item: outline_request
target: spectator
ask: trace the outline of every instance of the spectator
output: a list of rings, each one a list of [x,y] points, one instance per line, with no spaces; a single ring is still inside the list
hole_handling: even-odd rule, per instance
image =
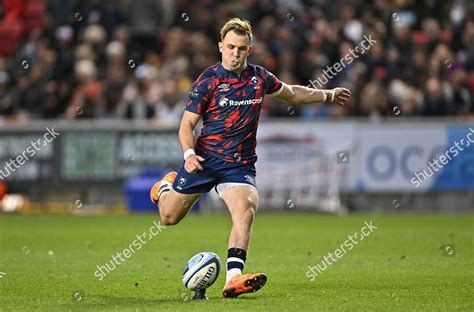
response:
[[[97,107],[96,107],[102,88],[101,82],[97,80],[97,70],[95,64],[90,60],[84,59],[77,62],[75,67],[75,71],[78,84],[73,93],[71,101],[67,110],[66,115],[69,118],[93,118]]]
[[[178,91],[178,85],[177,81],[173,80],[167,80],[164,85],[163,95],[160,100],[157,104],[155,112],[155,120],[164,125],[177,127],[180,123],[183,112],[187,99],[179,96],[180,94]]]
[[[32,118],[44,118],[46,117],[48,101],[48,92],[46,86],[46,82],[43,78],[43,69],[38,65],[32,67],[31,75],[21,75],[19,82],[20,87],[17,94],[16,103],[18,112]]]
[[[155,108],[159,98],[160,89],[156,80],[158,75],[157,70],[152,66],[148,64],[144,64],[137,67],[135,71],[135,79],[128,84],[125,88],[123,97],[117,109],[117,115],[122,118],[138,120],[149,119],[155,114]]]
[[[431,78],[426,81],[425,90],[423,102],[423,107],[422,114],[425,116],[450,116],[453,112],[445,96],[441,87],[441,82],[436,78]]]
[[[9,87],[8,88],[9,81],[9,77],[8,73],[4,70],[0,70],[0,116],[6,116],[13,115],[14,113],[13,101],[11,91]]]
[[[461,69],[459,69],[453,72],[451,82],[446,84],[450,106],[453,108],[457,115],[466,115],[474,111],[473,101],[469,91],[466,86],[467,84],[467,79],[465,71]]]
[[[474,8],[466,1],[444,2],[403,2],[354,0],[349,3],[269,0],[218,1],[214,0],[189,1],[185,0],[120,0],[107,0],[69,1],[45,0],[47,21],[38,28],[29,31],[21,13],[26,1],[3,1],[6,10],[0,24],[0,53],[9,56],[0,62],[0,114],[33,118],[105,118],[156,119],[160,122],[173,123],[179,111],[175,105],[181,105],[198,73],[220,60],[217,45],[219,28],[231,16],[249,17],[255,34],[250,62],[264,66],[283,80],[293,83],[321,88],[343,85],[351,89],[354,99],[344,107],[326,106],[292,109],[270,98],[266,98],[262,112],[264,116],[274,117],[309,118],[349,115],[362,116],[394,116],[392,109],[397,106],[405,116],[474,116]],[[324,71],[360,46],[365,35],[371,35],[377,41],[368,51],[358,52],[351,63],[346,63],[341,72],[331,78],[324,75]],[[18,66],[26,61],[29,67]]]

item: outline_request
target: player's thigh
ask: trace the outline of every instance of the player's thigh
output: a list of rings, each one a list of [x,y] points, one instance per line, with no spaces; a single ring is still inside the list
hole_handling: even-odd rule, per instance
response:
[[[207,192],[212,189],[216,182],[216,178],[212,175],[212,161],[207,160],[201,164],[205,167],[205,171],[199,171],[195,173],[189,173],[185,170],[184,165],[178,170],[177,175],[172,188],[164,200],[163,207],[164,212],[169,216],[177,216],[175,215],[185,216],[202,194]]]
[[[164,202],[160,208],[160,212],[167,215],[180,215],[178,216],[186,215],[191,208],[201,195],[202,194],[186,194],[180,193],[173,189],[171,189],[167,195]]]
[[[231,215],[245,213],[250,212],[254,213],[257,211],[258,207],[259,198],[257,190],[254,186],[247,184],[239,184],[231,187],[225,190],[221,195],[228,208]]]
[[[255,168],[253,164],[248,164],[233,163],[229,164],[226,164],[220,172],[220,177],[219,182],[216,187],[217,192],[225,202],[228,207],[231,214],[252,211],[254,214],[258,208],[259,196],[256,187],[256,182],[255,178],[256,172]]]

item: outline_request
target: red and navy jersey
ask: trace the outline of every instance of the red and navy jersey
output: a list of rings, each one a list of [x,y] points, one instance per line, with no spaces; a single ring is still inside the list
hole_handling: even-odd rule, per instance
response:
[[[195,145],[196,151],[202,151],[229,162],[255,163],[256,159],[255,153],[257,128],[261,109],[265,94],[276,96],[283,90],[283,83],[263,67],[257,65],[249,64],[238,74],[224,68],[220,62],[204,71],[193,84],[186,107],[187,111],[202,115],[203,127]]]

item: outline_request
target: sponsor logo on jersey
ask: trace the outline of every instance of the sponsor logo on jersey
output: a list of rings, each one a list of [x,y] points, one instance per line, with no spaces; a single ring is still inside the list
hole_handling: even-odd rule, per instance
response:
[[[226,98],[222,98],[219,102],[219,106],[223,107],[230,106],[244,106],[249,105],[260,104],[263,102],[263,98],[261,97],[260,97],[256,99],[241,100],[239,101],[234,100],[230,100]]]
[[[224,97],[219,101],[219,106],[224,107],[228,106],[228,99]]]

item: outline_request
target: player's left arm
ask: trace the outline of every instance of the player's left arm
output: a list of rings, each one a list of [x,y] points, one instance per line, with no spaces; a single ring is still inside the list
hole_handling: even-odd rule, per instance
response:
[[[274,96],[275,98],[280,99],[287,102],[291,104],[304,104],[325,102],[330,103],[335,103],[343,105],[348,101],[351,96],[351,93],[348,89],[339,87],[332,89],[315,89],[299,85],[290,85],[283,83],[282,90],[278,95]]]

